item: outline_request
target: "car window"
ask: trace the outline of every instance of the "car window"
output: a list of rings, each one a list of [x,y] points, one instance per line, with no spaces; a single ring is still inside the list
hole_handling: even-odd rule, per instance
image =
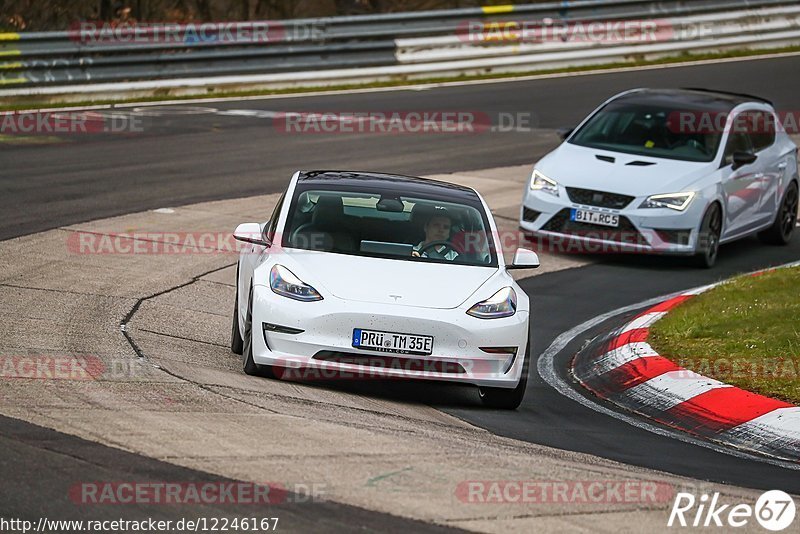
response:
[[[265,226],[265,236],[270,243],[274,240],[278,222],[282,208],[285,196],[285,192],[281,196],[277,203],[269,220]]]
[[[625,102],[611,102],[588,120],[569,140],[570,143],[587,147],[652,157],[702,162],[714,161],[721,137],[719,132],[702,128],[685,127],[680,120],[683,111],[661,105]]]
[[[745,131],[737,131],[735,128],[730,134],[725,149],[723,159],[723,165],[725,166],[733,164],[733,156],[735,152],[753,152],[753,144],[750,135]]]
[[[290,208],[282,243],[284,247],[390,259],[473,265],[497,266],[497,259],[489,229],[488,217],[480,203],[460,202],[452,198],[429,198],[389,191],[347,191],[313,189],[297,192]]]
[[[774,143],[776,138],[776,122],[774,114],[762,111],[751,112],[754,117],[752,128],[750,133],[753,145],[754,151],[759,152],[771,147]]]

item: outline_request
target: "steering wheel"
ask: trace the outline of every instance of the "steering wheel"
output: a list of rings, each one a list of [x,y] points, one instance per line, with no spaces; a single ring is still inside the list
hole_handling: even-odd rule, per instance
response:
[[[452,251],[458,254],[460,253],[453,243],[449,241],[443,240],[433,241],[425,245],[418,251],[420,256],[427,251],[432,248],[443,246],[445,247],[445,252],[435,251],[439,254],[446,255],[447,251]]]

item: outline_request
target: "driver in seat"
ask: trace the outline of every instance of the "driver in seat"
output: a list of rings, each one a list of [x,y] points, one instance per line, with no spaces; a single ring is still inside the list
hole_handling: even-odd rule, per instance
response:
[[[437,213],[434,213],[427,221],[424,226],[425,239],[412,249],[412,256],[417,257],[425,257],[437,259],[445,259],[451,261],[458,257],[458,253],[450,246],[442,244],[431,247],[428,246],[432,243],[441,242],[449,242],[451,230],[452,222],[451,218],[445,210],[437,209]]]

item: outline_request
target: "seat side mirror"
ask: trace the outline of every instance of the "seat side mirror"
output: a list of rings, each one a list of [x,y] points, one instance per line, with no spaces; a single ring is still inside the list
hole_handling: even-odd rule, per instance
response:
[[[754,163],[757,159],[757,155],[751,152],[734,152],[733,157],[733,164],[732,169],[735,170],[743,166],[748,165]]]

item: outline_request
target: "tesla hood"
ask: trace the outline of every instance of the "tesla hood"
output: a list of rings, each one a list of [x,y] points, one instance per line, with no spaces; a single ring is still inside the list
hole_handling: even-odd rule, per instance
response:
[[[335,296],[345,300],[352,301],[446,309],[456,308],[466,300],[485,282],[497,272],[497,268],[386,259],[292,249],[286,249],[286,253],[300,265],[302,273],[287,265],[303,280],[321,291],[326,290]]]

